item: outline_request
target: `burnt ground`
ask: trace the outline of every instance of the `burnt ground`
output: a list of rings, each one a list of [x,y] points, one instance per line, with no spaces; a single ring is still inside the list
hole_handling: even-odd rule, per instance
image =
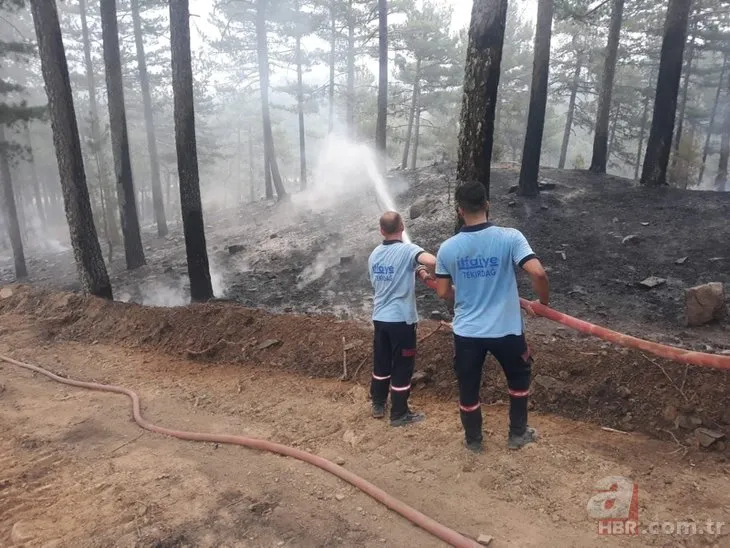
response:
[[[522,199],[508,192],[518,179],[518,168],[506,164],[492,171],[492,221],[522,229],[550,272],[554,308],[587,320],[658,341],[705,350],[730,348],[727,324],[685,329],[683,317],[684,288],[711,281],[730,282],[730,193],[704,192],[666,188],[645,190],[626,180],[579,171],[542,170],[542,182],[555,186],[536,199]],[[368,254],[379,241],[376,219],[381,208],[373,194],[365,190],[346,197],[327,197],[321,188],[306,194],[294,194],[291,203],[277,204],[263,202],[232,210],[206,213],[207,235],[216,295],[249,306],[277,312],[332,314],[339,318],[368,319],[371,301],[365,266]],[[117,250],[111,269],[116,299],[162,306],[185,304],[187,276],[181,226],[172,225],[169,237],[157,239],[151,227],[144,235],[148,266],[135,271],[125,271],[122,250]],[[432,252],[453,230],[453,206],[448,202],[454,166],[427,167],[415,173],[391,173],[390,186],[401,190],[396,203],[404,213],[419,198],[430,201],[425,214],[414,220],[405,219],[413,240]],[[29,251],[30,284],[66,290],[78,290],[71,252],[40,254]],[[422,317],[446,309],[429,289],[419,287],[419,307]],[[0,260],[0,284],[13,281],[11,260]],[[667,279],[666,284],[648,291],[637,284],[652,275]],[[529,282],[521,277],[522,295],[530,296]],[[237,254],[228,253],[231,245],[244,247]],[[631,234],[637,237],[622,243]]]

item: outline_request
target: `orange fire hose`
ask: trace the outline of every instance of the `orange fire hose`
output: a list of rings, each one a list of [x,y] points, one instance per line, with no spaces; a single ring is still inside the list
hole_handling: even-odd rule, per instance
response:
[[[529,305],[536,314],[576,330],[622,346],[639,349],[667,359],[687,364],[724,370],[730,370],[730,356],[697,352],[643,340],[629,335],[624,334],[587,322],[557,311],[538,302],[533,302],[520,298],[520,306],[526,309]],[[425,283],[432,289],[436,289],[436,281],[429,280]]]
[[[555,310],[538,302],[531,302],[520,298],[522,309],[530,305],[536,314],[579,331],[625,347],[631,347],[651,353],[663,358],[692,365],[726,370],[730,370],[730,356],[697,352],[652,342],[644,340],[583,321]]]
[[[313,465],[349,483],[403,517],[448,544],[458,548],[476,548],[480,546],[477,542],[443,525],[385,492],[371,483],[342,467],[326,459],[295,448],[259,439],[242,436],[176,430],[158,426],[146,420],[141,414],[139,397],[135,392],[125,387],[87,382],[60,377],[40,367],[22,362],[0,355],[0,360],[19,367],[39,373],[59,383],[80,388],[126,395],[131,400],[134,420],[142,429],[184,440],[238,445],[291,457]]]

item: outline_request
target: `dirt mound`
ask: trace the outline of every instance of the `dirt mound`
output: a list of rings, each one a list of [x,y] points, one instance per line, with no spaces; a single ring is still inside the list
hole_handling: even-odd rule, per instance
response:
[[[0,301],[1,330],[10,332],[15,321],[32,320],[43,340],[71,340],[93,344],[97,342],[158,351],[202,364],[239,364],[243,367],[271,367],[317,377],[340,377],[343,372],[343,355],[346,351],[349,377],[361,365],[356,381],[367,384],[370,372],[371,328],[366,324],[320,316],[277,315],[228,303],[201,304],[178,308],[155,308],[12,285]],[[693,430],[700,425],[730,434],[728,372],[679,365],[578,335],[560,327],[556,329],[543,319],[528,323],[528,339],[536,360],[532,405],[536,409],[625,430],[638,430],[660,437],[674,436],[684,444],[694,443]],[[451,334],[434,322],[423,322],[419,328],[418,384],[416,389],[454,400],[458,397],[452,368]],[[482,389],[483,402],[507,401],[505,381],[490,358]]]

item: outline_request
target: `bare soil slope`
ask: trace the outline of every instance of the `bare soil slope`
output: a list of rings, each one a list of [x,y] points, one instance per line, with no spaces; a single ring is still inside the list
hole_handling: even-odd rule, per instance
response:
[[[364,341],[352,351],[354,361],[367,354],[367,329],[329,318],[280,317],[228,305],[206,305],[180,309],[154,309],[14,287],[12,296],[0,300],[0,353],[38,364],[71,377],[125,385],[140,391],[145,415],[154,422],[179,428],[249,434],[297,446],[337,461],[424,512],[469,535],[491,534],[494,546],[622,546],[639,545],[728,546],[728,535],[597,537],[596,522],[585,514],[597,480],[618,473],[638,482],[641,521],[724,520],[730,511],[730,468],[722,453],[700,451],[636,434],[616,434],[540,412],[531,420],[543,435],[541,442],[515,454],[505,448],[506,408],[499,404],[486,407],[487,454],[476,457],[463,450],[456,405],[440,396],[449,390],[449,338],[437,333],[425,341],[418,368],[432,364],[434,379],[427,389],[416,391],[413,400],[427,415],[427,422],[399,431],[369,417],[365,374],[359,383],[304,377],[306,372],[322,377],[340,374],[342,341]],[[350,487],[304,464],[239,448],[182,442],[143,432],[130,421],[127,401],[119,396],[76,390],[0,363],[0,545],[60,547],[375,546],[440,546],[436,541]],[[542,343],[534,336],[542,375],[568,364],[567,391],[551,403],[562,410],[591,408],[588,395],[567,395],[580,386],[591,390],[594,377],[633,379],[634,398],[605,398],[619,405],[644,405],[661,372],[653,365],[630,366],[641,358],[583,341],[563,340]],[[725,376],[691,370],[683,391],[706,401],[720,400],[712,385],[727,387]],[[499,393],[497,375],[490,375],[485,391]],[[671,387],[651,392],[653,399],[673,396]],[[187,355],[212,346],[223,337],[227,342],[207,353]],[[590,375],[576,367],[602,364]],[[551,394],[537,393],[539,410]],[[263,350],[268,338],[282,341]]]

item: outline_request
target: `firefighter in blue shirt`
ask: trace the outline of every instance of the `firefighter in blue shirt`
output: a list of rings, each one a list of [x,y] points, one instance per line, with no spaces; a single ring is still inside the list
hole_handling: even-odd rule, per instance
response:
[[[460,232],[442,244],[438,251],[436,271],[438,296],[454,303],[453,327],[455,352],[454,365],[459,384],[460,402],[460,415],[468,448],[477,452],[482,451],[482,418],[479,395],[483,365],[488,353],[492,353],[502,367],[507,379],[510,400],[508,448],[518,449],[538,439],[535,430],[527,425],[527,408],[531,374],[532,359],[524,335],[515,270],[518,266],[529,275],[540,302],[547,305],[549,300],[549,281],[541,263],[533,252],[522,233],[515,229],[499,227],[488,222],[488,204],[484,187],[480,182],[469,182],[459,187],[456,192],[457,211],[465,223]]]
[[[416,327],[418,320],[415,296],[415,280],[417,276],[426,281],[435,267],[436,257],[418,246],[403,241],[404,224],[400,215],[395,212],[387,212],[380,218],[380,230],[384,240],[371,254],[368,262],[369,276],[374,292],[373,314],[374,332],[374,365],[371,385],[372,413],[374,418],[383,418],[389,391],[391,398],[390,425],[402,426],[423,420],[423,414],[411,412],[408,403],[416,352]]]

